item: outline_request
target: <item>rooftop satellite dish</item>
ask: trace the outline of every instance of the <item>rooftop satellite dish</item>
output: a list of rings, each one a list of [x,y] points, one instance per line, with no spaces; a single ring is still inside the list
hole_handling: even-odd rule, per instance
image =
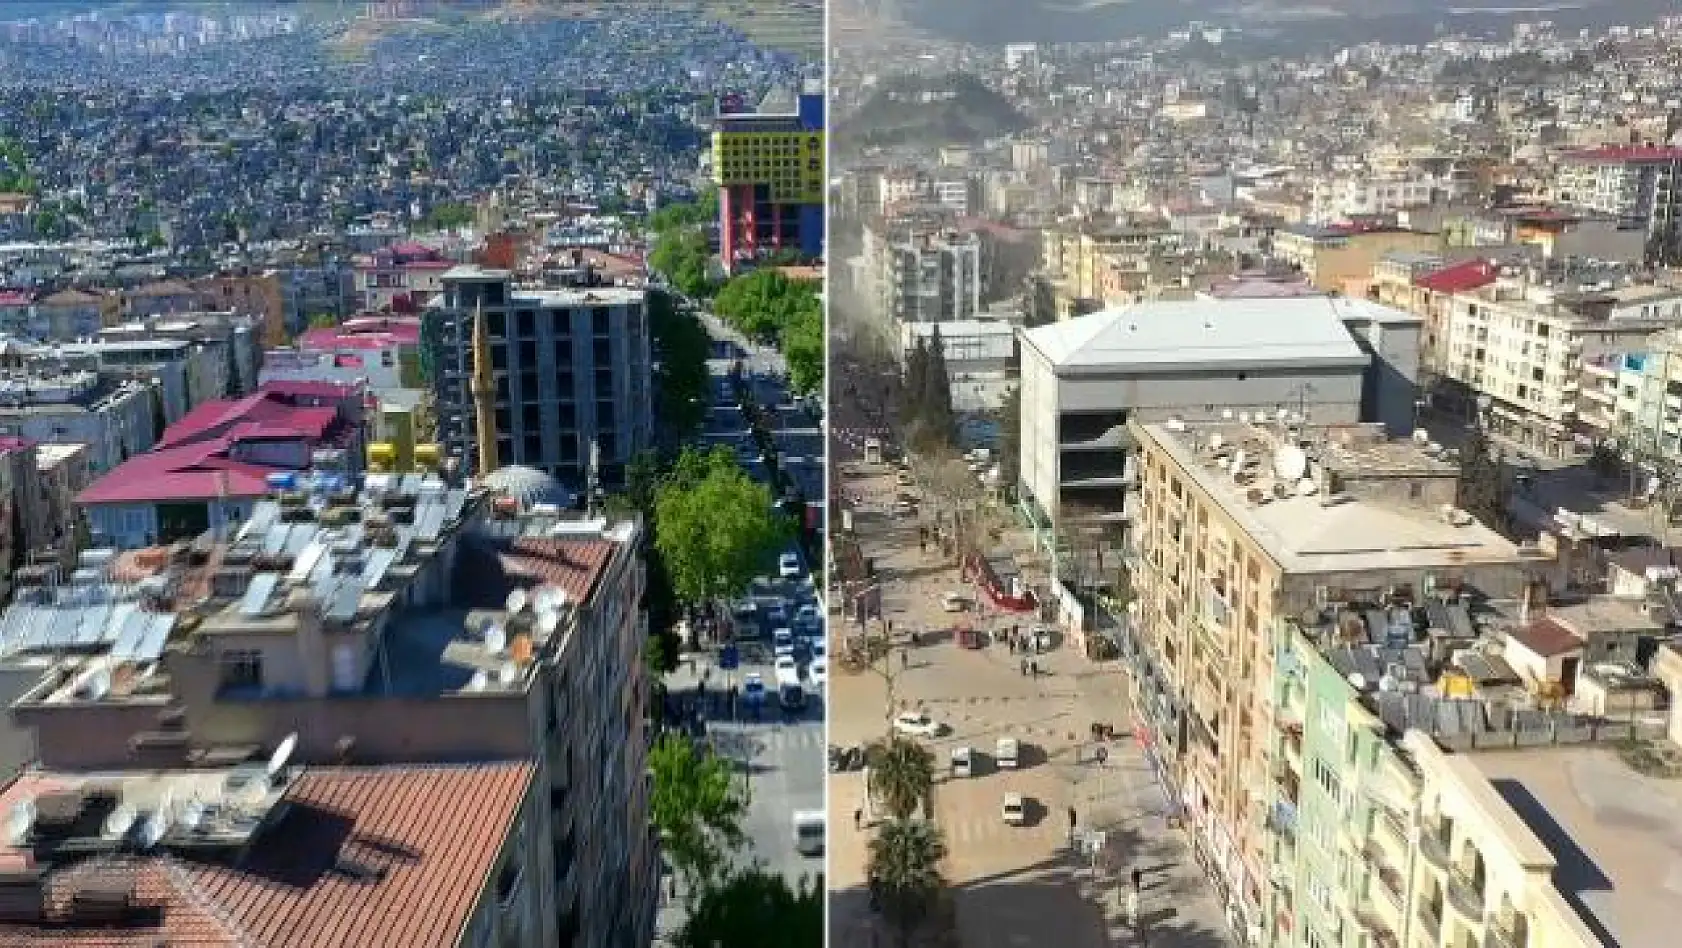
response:
[[[528,593],[523,589],[515,589],[508,594],[505,604],[507,612],[511,615],[515,615],[519,613],[528,605],[529,599]]]
[[[1387,673],[1379,679],[1378,688],[1380,692],[1391,692],[1397,689],[1397,680]]]
[[[497,668],[497,679],[499,684],[505,686],[511,686],[518,680],[519,672],[517,664],[512,662],[505,662]]]
[[[19,846],[27,842],[36,817],[36,808],[33,799],[25,799],[13,805],[10,810],[7,829],[9,842],[14,846]]]
[[[1224,437],[1218,432],[1213,432],[1209,438],[1209,447],[1214,450],[1218,450],[1224,445]]]
[[[1367,687],[1367,681],[1365,676],[1359,672],[1352,672],[1347,677],[1348,683],[1358,691],[1365,691]]]
[[[506,648],[506,632],[500,624],[492,624],[485,629],[484,643],[487,650],[493,654],[499,654]]]
[[[466,687],[466,691],[482,691],[488,686],[489,680],[488,676],[483,670],[474,672]]]
[[[170,823],[167,814],[161,810],[147,815],[140,824],[136,841],[141,849],[150,849],[156,846],[168,831]]]
[[[559,628],[560,616],[556,611],[546,611],[539,614],[535,624],[539,633],[546,636],[551,635]]]
[[[127,836],[133,827],[137,817],[137,811],[130,805],[124,804],[116,807],[106,818],[103,825],[103,835],[110,839],[120,839]]]
[[[1274,473],[1279,479],[1287,481],[1296,481],[1303,478],[1307,469],[1307,458],[1302,449],[1294,445],[1285,445],[1275,452],[1273,458]]]
[[[298,742],[298,736],[295,732],[283,739],[270,758],[266,769],[268,777],[272,780],[287,766],[296,749]]]
[[[206,812],[205,804],[194,799],[184,806],[180,818],[180,822],[184,829],[190,832],[198,830],[202,823]]]
[[[554,600],[554,588],[545,586],[537,588],[530,598],[530,604],[534,611],[538,612],[553,611],[556,607]]]

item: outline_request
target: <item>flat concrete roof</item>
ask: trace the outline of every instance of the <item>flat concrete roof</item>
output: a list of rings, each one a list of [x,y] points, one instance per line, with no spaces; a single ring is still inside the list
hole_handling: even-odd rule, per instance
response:
[[[1210,299],[1143,303],[1094,313],[1024,332],[1024,338],[1062,373],[1077,374],[1136,371],[1152,372],[1269,366],[1365,366],[1369,360],[1344,323],[1345,317],[1373,320],[1372,312],[1344,312],[1349,301],[1326,297]]]
[[[1625,948],[1667,948],[1677,943],[1678,905],[1682,903],[1682,782],[1648,778],[1635,773],[1610,750],[1581,747],[1461,755],[1456,759],[1470,760],[1556,858],[1555,886],[1604,944]]]
[[[1321,493],[1302,495],[1300,481],[1292,481],[1283,499],[1275,496],[1272,454],[1252,446],[1270,435],[1264,427],[1230,423],[1187,425],[1181,432],[1160,424],[1142,426],[1145,436],[1157,445],[1288,573],[1301,573],[1444,568],[1519,561],[1518,546],[1479,522],[1458,526],[1444,520],[1439,511],[1405,504],[1385,505],[1350,497],[1328,505]],[[1228,467],[1220,466],[1206,445],[1217,431],[1227,446],[1247,447],[1246,454],[1260,462],[1255,479],[1244,486],[1235,481]],[[1252,489],[1260,490],[1267,502],[1254,503],[1249,495]],[[1400,442],[1391,442],[1390,452],[1401,451]]]

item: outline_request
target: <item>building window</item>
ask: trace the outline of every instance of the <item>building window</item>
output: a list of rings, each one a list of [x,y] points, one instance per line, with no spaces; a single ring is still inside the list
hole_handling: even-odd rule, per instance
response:
[[[261,688],[263,684],[262,652],[258,650],[231,650],[221,653],[219,660],[219,680],[221,688]]]

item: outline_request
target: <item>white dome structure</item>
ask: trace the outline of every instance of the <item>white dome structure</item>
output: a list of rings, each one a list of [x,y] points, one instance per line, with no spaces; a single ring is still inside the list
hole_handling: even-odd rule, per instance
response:
[[[519,465],[513,465],[500,468],[482,479],[481,484],[493,494],[507,497],[514,500],[523,510],[528,510],[540,504],[550,504],[565,508],[573,506],[573,494],[553,476],[537,469]]]

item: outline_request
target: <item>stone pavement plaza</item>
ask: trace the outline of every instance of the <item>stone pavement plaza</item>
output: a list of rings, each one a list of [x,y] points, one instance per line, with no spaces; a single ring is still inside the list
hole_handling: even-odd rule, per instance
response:
[[[951,730],[929,743],[936,756],[935,816],[951,851],[944,871],[954,894],[959,942],[965,948],[1001,948],[1052,943],[1069,948],[1137,944],[1121,916],[1121,884],[1135,865],[1146,874],[1140,913],[1151,921],[1149,943],[1213,948],[1231,944],[1223,916],[1178,833],[1165,825],[1166,798],[1137,748],[1128,739],[1107,744],[1108,764],[1076,763],[1077,748],[1090,760],[1089,725],[1098,720],[1127,733],[1125,682],[1116,665],[1094,665],[1069,647],[1037,657],[1046,675],[1026,678],[1002,643],[973,651],[958,647],[948,633],[956,618],[981,628],[1031,624],[1032,617],[969,613],[959,616],[940,611],[939,595],[946,590],[976,591],[961,584],[955,566],[918,550],[915,522],[886,515],[895,488],[883,468],[858,478],[859,465],[846,487],[866,504],[853,523],[882,580],[885,613],[894,623],[895,650],[884,663],[894,677],[895,702],[924,710]],[[863,806],[863,774],[830,775],[831,944],[839,948],[889,943],[862,896],[869,827],[854,829],[854,812]],[[888,728],[887,680],[875,671],[848,673],[836,665],[831,677],[830,742],[864,744]],[[1074,806],[1081,830],[1106,830],[1104,879],[1094,879],[1091,859],[1070,847],[1067,809]],[[1021,741],[1024,760],[1019,771],[999,771],[991,765],[995,742],[1006,735]],[[1001,820],[1004,793],[1021,792],[1031,803],[1030,825],[1011,828]],[[949,750],[962,744],[980,752],[976,777],[949,776]],[[902,635],[907,628],[938,631],[913,648]],[[845,632],[838,617],[832,625],[832,654],[839,655]],[[902,671],[901,648],[909,657]]]

